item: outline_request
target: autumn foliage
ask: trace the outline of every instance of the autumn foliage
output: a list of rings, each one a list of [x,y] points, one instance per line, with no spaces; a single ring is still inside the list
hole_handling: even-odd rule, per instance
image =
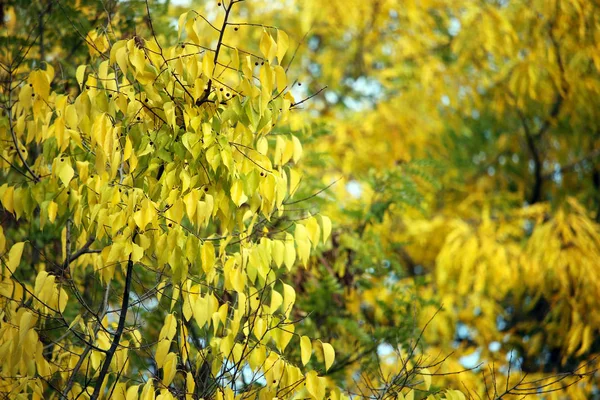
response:
[[[598,120],[600,84],[600,9],[592,2],[574,0],[483,2],[367,0],[244,1],[202,2],[189,8],[157,2],[33,1],[8,3],[0,15],[0,257],[0,391],[6,398],[93,399],[338,399],[587,398],[598,392],[600,249],[600,182]]]

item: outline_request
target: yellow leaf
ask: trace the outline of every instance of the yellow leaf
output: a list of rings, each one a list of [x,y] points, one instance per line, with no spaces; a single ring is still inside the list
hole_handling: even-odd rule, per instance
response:
[[[294,162],[297,163],[301,157],[303,152],[301,143],[297,137],[296,136],[292,136],[293,148],[293,155],[292,157]]]
[[[159,340],[166,339],[172,340],[176,333],[177,325],[176,317],[172,314],[168,314],[165,318],[163,326],[159,334]]]
[[[130,157],[133,149],[131,140],[130,139],[128,135],[126,138],[125,145],[123,151],[123,161],[127,161]]]
[[[277,267],[281,267],[284,261],[285,253],[285,245],[283,241],[279,240],[274,240],[272,243],[272,257]]]
[[[190,399],[191,400],[193,398],[193,394],[195,391],[195,381],[194,377],[191,372],[187,372],[186,377],[186,389],[188,394],[186,396],[186,400]]]
[[[276,78],[277,88],[278,92],[282,92],[286,89],[287,85],[287,79],[285,71],[280,65],[274,67],[275,75],[276,73]]]
[[[205,76],[210,79],[212,76],[214,69],[214,61],[212,57],[212,54],[207,54],[203,57],[202,64],[202,71]]]
[[[8,259],[8,266],[10,273],[14,274],[16,270],[20,263],[24,246],[24,242],[15,243],[11,248],[9,252]]]
[[[167,354],[168,354],[171,343],[171,341],[167,339],[162,339],[164,340],[159,341],[155,355],[155,361],[157,365],[158,368],[162,368],[166,359]]]
[[[268,60],[269,55],[273,40],[266,30],[264,28],[263,31],[260,41],[260,45],[259,45],[261,53],[263,54],[264,58]]]
[[[294,325],[290,325],[282,329],[279,328],[273,331],[273,337],[279,349],[279,350],[283,352],[289,343],[293,336],[294,329]]]
[[[231,198],[235,205],[239,207],[248,200],[248,197],[244,194],[243,187],[243,182],[240,180],[236,180],[231,187],[230,192]]]
[[[70,182],[74,175],[74,171],[71,165],[69,157],[61,156],[56,160],[57,166],[56,171],[57,175],[60,179],[63,182],[64,186],[68,186],[69,182]]]
[[[60,288],[58,300],[58,307],[60,312],[63,313],[67,305],[68,301],[68,296],[66,291],[62,288]]]
[[[153,379],[148,379],[147,383],[144,386],[140,397],[139,400],[154,400],[155,398],[155,390],[154,386]]]
[[[305,225],[309,239],[315,248],[318,244],[320,239],[320,227],[315,218],[311,217],[312,218],[309,218]]]
[[[301,357],[302,364],[305,365],[308,363],[311,357],[312,351],[312,346],[310,338],[306,336],[302,336],[300,341]]]
[[[264,136],[260,138],[259,138],[257,142],[256,149],[260,154],[265,155],[267,154],[268,150],[268,140]]]
[[[294,239],[298,252],[298,256],[304,265],[307,266],[307,263],[310,256],[311,244],[309,238],[308,231],[304,225],[298,224],[295,228]]]
[[[326,372],[330,368],[334,361],[335,357],[335,353],[334,349],[332,345],[328,343],[322,343],[325,366]]]
[[[52,224],[53,223],[56,217],[58,209],[58,204],[51,200],[47,207],[48,217],[48,218]]]
[[[127,62],[127,46],[123,46],[118,48],[115,50],[115,60],[119,66],[124,75],[125,74],[127,73],[127,66],[129,65]],[[112,47],[114,48],[113,49],[117,46],[116,45]]]
[[[139,385],[135,385],[128,388],[126,394],[126,400],[138,400],[138,395]]]
[[[285,245],[284,262],[288,270],[291,270],[295,262],[296,258],[296,251],[294,245],[294,240],[292,236],[288,233],[286,233]]]
[[[177,354],[170,352],[165,358],[163,366],[163,377],[162,382],[167,388],[171,383],[177,371]]]
[[[284,283],[282,283],[283,287],[283,311],[287,317],[288,316],[289,316],[296,299],[296,295],[295,291],[293,287]]]
[[[430,389],[431,385],[432,379],[430,371],[426,368],[422,368],[424,369],[421,369],[421,375],[423,378],[425,390],[427,391]]]
[[[319,400],[323,399],[325,395],[325,385],[324,378],[319,377],[315,371],[311,371],[306,374],[306,387],[308,391],[314,399]]]
[[[27,311],[25,311],[21,316],[19,323],[19,342],[22,343],[28,332],[34,325],[36,321],[33,314]]]
[[[141,209],[134,213],[134,220],[137,226],[141,229],[145,229],[146,225],[152,222],[156,215],[156,211],[153,205],[148,199],[144,199],[141,204]]]
[[[324,244],[326,242],[329,237],[331,233],[332,227],[331,219],[327,216],[321,215],[322,238]]]
[[[80,89],[83,87],[85,71],[87,66],[85,65],[79,65],[81,66],[77,67],[76,74],[76,79],[80,87]]]
[[[281,294],[273,289],[271,296],[270,308],[271,314],[281,306],[283,302],[283,298]]]
[[[201,257],[202,267],[205,273],[209,273],[214,266],[215,262],[215,252],[214,245],[209,241],[205,241],[201,249]]]
[[[288,35],[283,31],[278,29],[277,34],[277,58],[280,65],[281,65],[286,52],[289,47],[289,40]]]
[[[142,258],[144,253],[144,249],[140,246],[134,243],[132,245],[131,260],[134,262],[139,262]]]
[[[290,171],[289,188],[290,196],[294,194],[299,187],[300,185],[301,176],[295,169],[291,169]]]

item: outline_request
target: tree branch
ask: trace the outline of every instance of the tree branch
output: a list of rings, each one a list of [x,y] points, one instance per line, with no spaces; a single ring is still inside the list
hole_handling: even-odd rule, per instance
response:
[[[104,361],[92,395],[89,400],[97,400],[100,395],[100,393],[103,383],[106,378],[112,359],[119,345],[122,334],[124,330],[127,313],[129,306],[129,297],[131,286],[133,271],[133,266],[134,264],[130,256],[128,261],[121,309],[117,330],[115,332],[111,346],[107,352],[106,357]]]

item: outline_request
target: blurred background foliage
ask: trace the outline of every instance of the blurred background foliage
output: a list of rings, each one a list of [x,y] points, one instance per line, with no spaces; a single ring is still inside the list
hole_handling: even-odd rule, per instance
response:
[[[433,384],[459,388],[475,397],[488,393],[499,398],[526,373],[532,380],[580,369],[578,373],[591,372],[600,349],[600,153],[600,5],[586,0],[481,1],[423,0],[248,0],[240,5],[238,30],[228,32],[228,43],[254,50],[265,23],[286,30],[296,50],[288,55],[287,67],[294,82],[292,91],[303,110],[293,115],[290,128],[305,144],[302,187],[289,209],[328,215],[335,222],[331,242],[312,257],[310,267],[291,278],[298,294],[298,333],[333,342],[337,355],[329,376],[351,392],[392,384],[404,357],[427,357],[433,373],[442,375]],[[164,42],[177,43],[172,29],[181,13],[196,8],[211,18],[218,10],[218,0],[149,2],[152,28],[143,1],[32,1],[2,1],[3,59],[27,58],[23,71],[50,63],[57,71],[54,83],[76,92],[74,66],[90,61],[83,35],[101,47],[109,29],[116,37],[129,38],[154,29]],[[566,390],[550,393],[544,398],[588,398],[598,394],[598,375],[571,385],[568,379],[554,385]],[[17,51],[34,36],[35,44],[25,53]],[[17,228],[17,223],[3,218],[4,231]],[[208,23],[200,28],[203,35],[214,35]],[[39,240],[60,239],[59,231]]]

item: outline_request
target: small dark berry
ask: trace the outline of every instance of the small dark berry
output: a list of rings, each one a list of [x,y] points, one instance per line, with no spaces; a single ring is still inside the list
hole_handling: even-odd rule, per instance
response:
[[[139,121],[142,119],[138,116],[136,119]]]
[[[264,65],[264,61],[260,63],[262,64],[260,65]]]
[[[255,62],[255,66],[258,66],[260,64],[257,62]]]
[[[273,384],[274,384],[278,381],[275,380],[273,380]]]
[[[236,27],[235,26],[234,31],[238,31],[239,29],[240,28]]]
[[[259,300],[259,299],[258,295],[255,299],[255,300]]]
[[[32,85],[30,82],[29,87],[33,87],[33,83]]]
[[[184,49],[185,47],[184,43],[183,45],[182,43],[181,48]]]
[[[222,88],[220,88],[220,91],[223,92],[225,90]]]
[[[260,174],[261,177],[264,177],[265,175],[265,173],[261,171]]]
[[[67,195],[70,195],[71,192],[69,191],[67,191]]]
[[[150,100],[146,98],[145,101],[145,103],[148,103],[149,101]]]
[[[88,85],[86,85],[86,89],[90,89],[90,86]]]
[[[149,141],[151,142],[148,144],[153,145],[153,141]]]
[[[63,162],[64,162],[64,158],[61,158],[60,161]]]
[[[208,192],[209,190],[209,188],[208,187],[204,187],[204,192]]]
[[[230,93],[226,93],[226,97],[230,97],[231,94]]]
[[[302,86],[302,83],[298,82],[298,86]]]
[[[109,94],[108,97],[111,98],[112,98],[112,94]]]
[[[174,224],[170,223],[169,222],[168,227],[172,227],[172,225]]]
[[[36,94],[32,93],[31,97],[35,97],[35,95]]]

